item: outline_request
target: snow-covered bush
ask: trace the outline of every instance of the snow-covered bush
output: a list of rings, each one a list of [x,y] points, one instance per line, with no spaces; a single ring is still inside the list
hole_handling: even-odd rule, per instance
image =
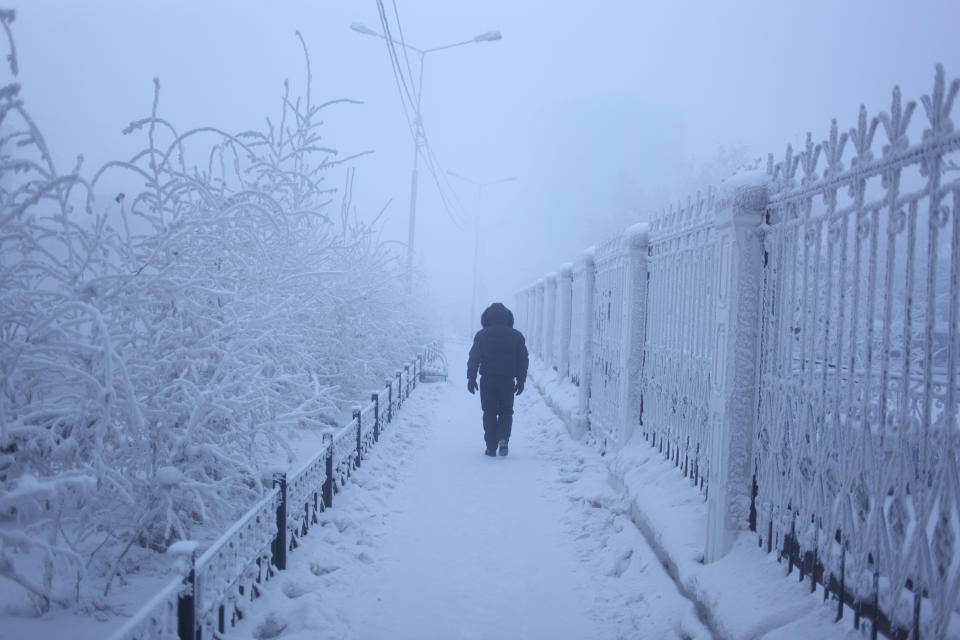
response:
[[[159,115],[160,84],[155,81],[152,115],[131,124],[124,132],[144,138],[144,150],[128,160],[109,162],[88,181],[81,177],[82,158],[70,174],[58,174],[40,131],[26,113],[16,83],[0,88],[0,486],[0,576],[16,581],[30,594],[38,611],[84,600],[94,583],[106,593],[131,549],[163,550],[177,539],[213,537],[263,492],[261,466],[285,452],[287,435],[296,429],[326,429],[344,423],[350,406],[374,388],[431,336],[425,303],[405,293],[396,259],[374,240],[373,230],[348,217],[335,223],[324,213],[336,195],[327,177],[347,160],[321,144],[319,113],[337,102],[312,103],[308,57],[306,98],[292,99],[285,87],[279,123],[267,122],[267,131],[232,135],[211,127],[180,133]],[[131,186],[105,203],[93,198],[93,189],[109,178]],[[1,12],[8,27],[14,12]]]

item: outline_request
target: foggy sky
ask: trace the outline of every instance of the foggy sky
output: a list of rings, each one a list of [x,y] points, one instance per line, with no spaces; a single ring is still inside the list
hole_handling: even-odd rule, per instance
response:
[[[480,223],[481,305],[497,299],[512,305],[514,291],[579,256],[583,249],[683,196],[694,185],[690,178],[723,147],[746,146],[751,157],[781,156],[787,142],[800,146],[808,129],[820,141],[836,116],[842,129],[855,125],[859,105],[865,102],[871,114],[888,109],[892,85],[899,84],[907,100],[931,91],[935,63],[942,62],[950,79],[960,74],[960,47],[955,45],[960,3],[949,1],[764,2],[522,1],[397,0],[406,41],[422,49],[452,43],[498,28],[504,38],[429,54],[426,61],[422,110],[426,131],[444,168],[483,182],[516,175],[519,180],[487,188]],[[354,20],[380,31],[375,2],[355,0],[129,2],[118,0],[31,0],[13,4],[23,98],[52,148],[61,171],[68,171],[78,153],[84,153],[88,175],[105,160],[128,156],[138,147],[119,133],[131,120],[149,115],[155,75],[161,82],[160,113],[182,130],[207,124],[233,132],[263,127],[266,116],[275,117],[286,77],[295,93],[304,91],[304,57],[293,32],[299,28],[311,52],[314,101],[345,97],[363,100],[365,105],[332,107],[325,116],[326,142],[347,154],[374,148],[377,152],[358,161],[354,201],[363,216],[372,217],[392,197],[383,226],[383,239],[406,242],[413,148],[383,42],[348,29]],[[453,179],[464,207],[455,221],[442,209],[432,178],[421,170],[417,217],[417,261],[429,276],[435,299],[462,315],[469,305],[476,190]]]

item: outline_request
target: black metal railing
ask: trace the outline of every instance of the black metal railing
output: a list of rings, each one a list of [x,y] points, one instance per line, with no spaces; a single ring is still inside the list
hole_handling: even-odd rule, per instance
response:
[[[139,611],[111,636],[109,640],[140,640],[177,637],[181,640],[216,639],[245,617],[250,603],[259,597],[262,585],[287,567],[289,553],[300,546],[302,539],[319,520],[318,514],[333,506],[333,498],[350,478],[415,388],[424,360],[423,354],[419,354],[385,383],[384,389],[373,393],[367,406],[354,409],[351,421],[334,433],[325,435],[321,450],[293,474],[275,473],[273,489],[236,522],[214,543],[199,556],[188,546],[183,553],[187,560],[184,577],[172,579]],[[437,345],[429,345],[427,351],[436,349]]]

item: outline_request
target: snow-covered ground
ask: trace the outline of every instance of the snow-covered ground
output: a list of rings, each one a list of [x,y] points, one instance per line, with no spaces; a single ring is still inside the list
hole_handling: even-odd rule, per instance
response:
[[[703,498],[675,468],[641,440],[603,458],[595,448],[571,437],[558,414],[568,419],[575,406],[575,389],[534,364],[528,392],[518,397],[509,457],[485,457],[478,396],[469,395],[458,372],[466,358],[466,344],[450,345],[451,381],[420,386],[370,455],[290,560],[290,568],[270,583],[248,617],[227,636],[233,639],[281,637],[293,639],[462,638],[739,638],[755,640],[846,639],[864,637],[851,626],[852,611],[842,623],[834,623],[835,607],[789,577],[774,556],[758,550],[753,536],[746,532],[726,558],[705,566],[702,561],[705,509]]]
[[[849,620],[834,625],[835,608],[791,578],[773,556],[759,551],[751,534],[744,534],[726,558],[709,565],[702,564],[705,507],[702,497],[676,469],[640,439],[603,458],[595,448],[571,437],[558,414],[569,419],[575,409],[575,388],[534,364],[528,391],[518,398],[509,457],[484,457],[479,397],[468,394],[460,372],[466,359],[466,344],[449,347],[450,381],[420,385],[320,521],[289,558],[289,568],[269,583],[230,638],[348,639],[405,638],[733,638],[756,639],[859,638]],[[71,637],[102,637],[105,627],[116,628],[117,618],[109,612],[60,612],[38,619],[4,615],[0,638],[60,638],[68,627]],[[114,611],[133,612],[161,576],[149,574],[131,581]],[[302,450],[315,450],[316,444],[304,439]]]
[[[348,638],[708,638],[712,636],[698,619],[693,604],[682,596],[629,517],[629,501],[610,487],[605,463],[595,450],[572,439],[532,386],[518,398],[509,457],[484,457],[479,397],[468,394],[459,369],[466,360],[466,345],[450,347],[451,374],[449,382],[421,386],[328,511],[290,558],[289,568],[269,584],[248,618],[228,636],[234,639],[276,637],[295,639]]]
[[[853,611],[847,606],[843,621],[835,622],[836,602],[824,603],[822,586],[810,593],[809,575],[803,583],[798,582],[799,573],[796,569],[788,577],[786,563],[758,548],[756,535],[747,531],[741,533],[732,549],[722,558],[710,564],[703,563],[707,513],[704,496],[677,467],[638,435],[605,458],[609,482],[628,503],[630,517],[684,594],[694,600],[713,634],[719,638],[765,640],[847,639],[864,637],[868,633],[866,621],[859,631],[853,628]],[[561,422],[567,425],[567,431],[580,435],[583,427],[576,414],[576,387],[553,371],[533,362],[531,368],[532,387],[538,389],[559,420],[553,427],[562,431]]]

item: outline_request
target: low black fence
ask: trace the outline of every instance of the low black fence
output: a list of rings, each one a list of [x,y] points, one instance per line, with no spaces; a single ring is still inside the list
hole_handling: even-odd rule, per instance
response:
[[[259,597],[262,585],[287,567],[288,554],[300,546],[301,540],[319,520],[318,513],[332,507],[335,496],[362,462],[417,385],[419,375],[432,353],[440,351],[432,344],[388,380],[383,390],[373,393],[368,405],[354,409],[352,420],[336,432],[325,435],[322,450],[293,474],[275,473],[273,489],[198,557],[194,545],[176,544],[169,552],[182,554],[189,560],[185,577],[177,577],[166,585],[138,612],[111,636],[109,640],[199,640],[219,638],[245,616],[252,601]]]

